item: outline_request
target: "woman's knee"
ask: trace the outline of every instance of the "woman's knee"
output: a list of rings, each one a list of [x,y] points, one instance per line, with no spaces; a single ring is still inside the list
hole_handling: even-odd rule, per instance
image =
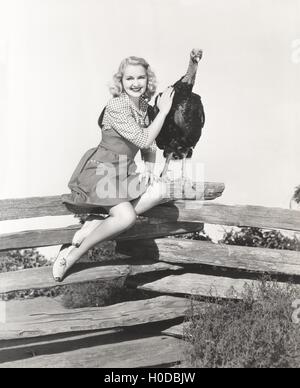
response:
[[[136,223],[137,216],[135,211],[131,204],[128,202],[124,203],[122,203],[113,207],[110,211],[110,216],[115,217],[117,220],[120,226],[126,229],[132,226]]]

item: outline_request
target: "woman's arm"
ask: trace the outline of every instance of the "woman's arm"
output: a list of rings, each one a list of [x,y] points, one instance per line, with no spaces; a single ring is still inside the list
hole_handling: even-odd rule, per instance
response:
[[[171,107],[174,95],[173,91],[174,89],[170,87],[161,96],[157,104],[159,112],[153,122],[146,128],[141,128],[135,120],[131,113],[129,104],[125,101],[121,99],[111,99],[107,106],[107,111],[110,122],[113,128],[125,138],[137,146],[142,149],[147,149],[151,146],[158,135],[163,125],[165,119]]]
[[[141,149],[141,157],[145,164],[145,171],[151,172],[155,171],[154,170],[156,159],[156,152],[155,150],[147,149]]]
[[[144,179],[146,180],[146,183],[153,184],[157,179],[154,174],[155,165],[156,157],[156,149],[152,148],[148,148],[150,149],[141,149],[142,160],[144,161],[144,170],[139,174],[139,178],[140,182]]]
[[[158,100],[157,105],[159,112],[152,123],[151,123],[147,129],[148,129],[148,134],[147,149],[152,144],[160,132],[164,123],[165,120],[171,108],[173,100],[174,94],[174,88],[172,87],[168,87],[162,94]]]
[[[145,148],[151,147],[150,146],[156,138],[160,132],[161,130],[167,115],[167,113],[160,111],[157,115],[154,120],[148,127],[146,130],[147,130],[147,141],[145,145]]]

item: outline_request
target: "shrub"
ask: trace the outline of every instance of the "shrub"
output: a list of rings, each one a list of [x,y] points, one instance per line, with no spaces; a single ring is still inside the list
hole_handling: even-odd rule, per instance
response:
[[[211,241],[211,238],[204,232],[206,231],[201,231],[197,232],[193,232],[182,234],[181,234],[170,236],[167,237],[172,238],[177,239],[175,238],[182,239],[194,240],[205,241]]]
[[[232,229],[232,230],[226,233],[221,243],[232,245],[246,246],[253,247],[259,247],[277,249],[295,250],[300,251],[300,240],[296,236],[296,234],[293,238],[283,235],[280,231],[272,230],[264,230],[259,228],[249,227],[244,227],[237,231]]]
[[[44,256],[39,253],[36,249],[24,249],[22,250],[13,250],[7,251],[1,254],[0,259],[0,272],[6,272],[20,270],[24,269],[35,268],[43,266],[50,264]]]
[[[300,366],[300,326],[292,322],[293,309],[292,305],[293,301],[300,298],[299,288],[289,284],[285,287],[280,286],[275,282],[261,280],[258,286],[252,288],[248,287],[242,292],[242,301],[224,300],[218,300],[218,303],[212,303],[203,308],[196,299],[191,299],[191,310],[186,323],[184,337],[188,345],[185,355],[186,361],[184,366],[188,367],[209,368],[284,368]]]

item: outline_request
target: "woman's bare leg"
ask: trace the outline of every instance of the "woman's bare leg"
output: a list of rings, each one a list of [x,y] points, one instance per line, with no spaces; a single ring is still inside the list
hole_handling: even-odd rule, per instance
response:
[[[90,215],[86,220],[82,226],[74,235],[72,241],[72,245],[79,247],[83,240],[95,229],[104,221],[103,217],[95,215]]]
[[[71,254],[70,263],[76,262],[83,255],[90,249],[101,242],[111,239],[115,237],[121,233],[125,231],[135,224],[136,220],[136,214],[132,206],[129,202],[125,202],[115,206],[110,210],[110,216],[101,222],[102,223],[88,235],[81,244],[80,247],[74,249]]]
[[[140,215],[152,208],[160,204],[168,201],[167,196],[167,186],[165,182],[159,180],[148,187],[146,192],[138,198],[130,202],[137,215]],[[79,231],[75,233],[73,239],[72,244],[79,247],[83,240],[94,230],[105,221],[96,216],[90,216]]]
[[[165,182],[160,180],[156,182],[149,186],[146,192],[138,198],[132,201],[130,201],[137,215],[141,215],[152,208],[158,205],[169,201],[170,199],[167,198],[167,186]]]
[[[69,269],[90,249],[101,242],[115,238],[116,236],[130,228],[136,223],[136,213],[130,202],[125,202],[111,208],[108,217],[95,229],[85,238],[79,247],[74,246],[68,251],[68,255],[64,260],[66,261],[65,268],[62,268],[60,277],[60,272],[59,263],[55,261],[53,269],[53,275],[55,279],[60,280],[64,273]]]

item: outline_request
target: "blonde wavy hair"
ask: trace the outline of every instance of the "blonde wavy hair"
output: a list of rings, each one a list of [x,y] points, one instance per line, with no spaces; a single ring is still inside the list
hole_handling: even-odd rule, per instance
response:
[[[157,82],[155,74],[152,70],[149,64],[145,59],[139,57],[131,56],[124,59],[121,63],[119,67],[118,71],[113,77],[113,83],[109,88],[111,93],[114,97],[118,97],[123,91],[122,79],[124,74],[125,68],[129,65],[140,65],[144,67],[146,71],[147,77],[147,88],[143,96],[146,101],[150,101],[154,95],[156,91]]]

